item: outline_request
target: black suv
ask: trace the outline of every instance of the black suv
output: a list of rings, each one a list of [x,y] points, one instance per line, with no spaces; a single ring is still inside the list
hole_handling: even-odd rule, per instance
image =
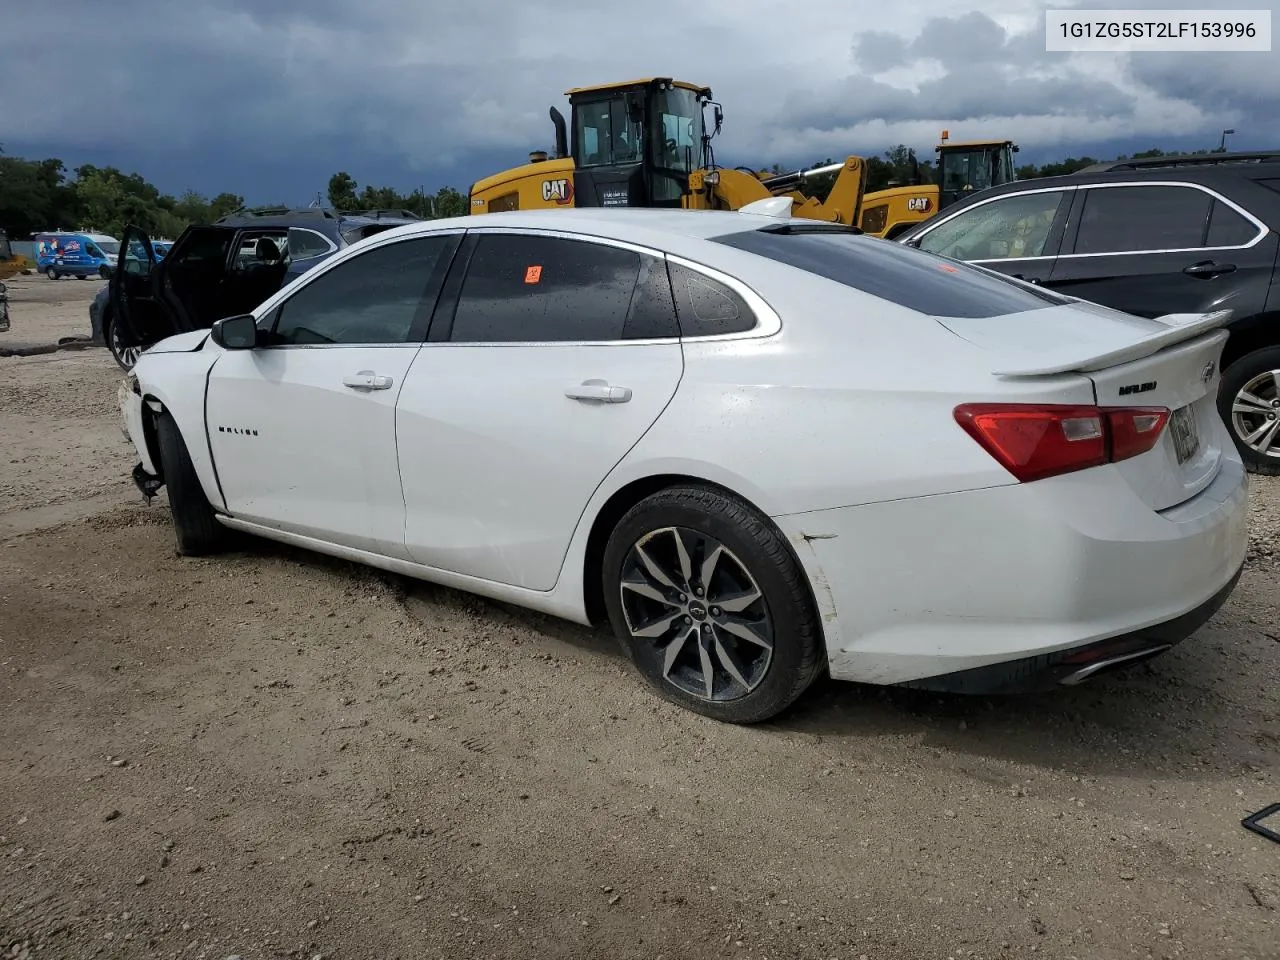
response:
[[[1280,285],[1277,281],[1277,258],[1280,242],[1280,152],[1172,156],[1097,164],[1069,175],[1011,182],[974,195],[903,233],[897,240],[941,255],[972,262],[1077,297],[1143,317],[1231,309],[1217,405],[1248,468],[1256,473],[1280,475]]]
[[[251,311],[285,284],[339,250],[363,238],[422,218],[406,210],[377,210],[342,212],[321,208],[281,209],[262,211],[241,211],[183,231],[164,258],[157,261],[149,237],[136,226],[126,227],[116,267],[89,307],[93,342],[107,346],[122,369],[129,370],[142,349],[172,334],[210,327],[218,319]]]

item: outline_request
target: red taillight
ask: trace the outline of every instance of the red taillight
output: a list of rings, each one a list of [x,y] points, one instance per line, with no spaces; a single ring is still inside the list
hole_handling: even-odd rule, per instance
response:
[[[1154,407],[1132,408],[1101,408],[1094,406],[1015,404],[962,404],[953,411],[956,421],[999,462],[1021,481],[1026,482],[1130,458],[1153,448],[1169,418],[1169,409]]]

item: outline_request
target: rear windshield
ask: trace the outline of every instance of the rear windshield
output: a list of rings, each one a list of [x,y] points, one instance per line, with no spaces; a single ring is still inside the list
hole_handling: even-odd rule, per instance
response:
[[[766,230],[753,230],[714,237],[717,242],[793,266],[927,315],[950,317],[993,317],[1066,304],[1073,302],[1051,292],[1029,289],[1000,275],[919,250],[897,242],[844,232],[777,233]]]

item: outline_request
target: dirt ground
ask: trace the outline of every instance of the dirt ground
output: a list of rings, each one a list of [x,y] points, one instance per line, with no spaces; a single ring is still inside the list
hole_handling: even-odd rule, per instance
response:
[[[1280,798],[1279,482],[1253,481],[1256,545],[1235,597],[1201,633],[1154,662],[1085,688],[1029,699],[951,698],[822,681],[785,719],[749,729],[715,724],[654,699],[605,637],[504,606],[266,543],[215,561],[176,558],[164,496],[147,508],[127,477],[133,462],[113,407],[119,372],[103,348],[0,361],[0,958],[531,958],[939,958],[1280,958],[1280,846],[1242,828],[1240,819]],[[35,278],[13,282],[13,329],[0,344],[87,333],[92,282]]]

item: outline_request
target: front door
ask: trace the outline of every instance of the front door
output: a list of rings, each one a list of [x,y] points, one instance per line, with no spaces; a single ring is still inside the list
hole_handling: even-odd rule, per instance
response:
[[[229,512],[238,518],[370,552],[404,557],[404,510],[397,462],[396,403],[422,339],[439,285],[459,236],[439,234],[387,242],[319,270],[288,288],[289,294],[259,320],[260,347],[226,352],[215,363],[209,380],[207,414],[213,458]]]
[[[1183,312],[1206,312],[1228,306],[1238,318],[1262,313],[1277,254],[1277,235],[1221,199],[1194,185],[1128,183],[1123,185],[1091,185],[1080,188],[1072,229],[1054,266],[1049,284],[1060,292],[1144,317]]]
[[[911,245],[942,256],[973,262],[1028,282],[1043,284],[1049,280],[1073,194],[1068,189],[1029,189],[1021,192],[1006,194],[968,206],[951,215],[942,214],[935,223],[913,239]]]
[[[545,591],[554,587],[572,534],[596,488],[657,419],[675,391],[683,372],[682,352],[664,261],[598,242],[485,229],[467,240],[458,264],[475,243],[457,299],[443,302],[426,344],[416,358],[400,397],[397,419],[406,520],[406,545],[413,559],[425,565],[494,582]]]

